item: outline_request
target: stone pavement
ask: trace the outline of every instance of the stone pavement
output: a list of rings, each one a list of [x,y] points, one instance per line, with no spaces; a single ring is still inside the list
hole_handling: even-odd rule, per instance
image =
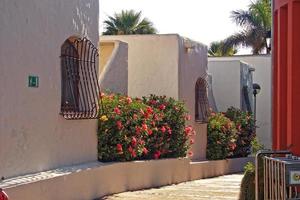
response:
[[[155,200],[209,200],[207,199],[216,200],[237,200],[239,195],[240,185],[243,175],[241,174],[235,174],[231,175],[227,175],[213,178],[204,179],[168,186],[163,187],[131,192],[126,192],[105,197],[102,198],[102,200],[140,200],[144,199]]]

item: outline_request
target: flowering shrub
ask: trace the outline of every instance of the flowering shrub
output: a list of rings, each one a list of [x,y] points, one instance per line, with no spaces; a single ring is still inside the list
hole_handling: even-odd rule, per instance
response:
[[[209,119],[208,128],[207,154],[207,158],[212,160],[229,158],[232,157],[244,157],[248,156],[251,152],[251,146],[252,142],[255,138],[255,125],[254,120],[252,114],[240,110],[232,107],[227,110],[227,113],[212,113]]]
[[[236,143],[236,147],[234,150],[232,157],[244,157],[248,156],[251,152],[251,144],[252,142],[255,138],[255,122],[252,114],[248,112],[245,112],[239,109],[232,107],[226,111],[225,116],[235,123],[237,131],[237,135],[238,135]]]
[[[237,131],[234,122],[233,122],[222,113],[214,113],[212,112],[210,117],[209,117],[207,141],[207,159],[211,160],[215,160],[224,159],[229,156],[232,156],[234,151],[236,147]]]
[[[110,94],[111,95],[102,95],[102,102],[106,113],[102,113],[99,117],[98,136],[98,158],[102,161],[124,161],[146,159],[154,159],[174,157],[181,157],[186,156],[188,150],[191,142],[190,137],[194,132],[191,127],[185,127],[186,113],[183,103],[176,101],[172,98],[160,97],[152,95],[149,97],[143,97],[142,99],[132,98],[126,96]]]

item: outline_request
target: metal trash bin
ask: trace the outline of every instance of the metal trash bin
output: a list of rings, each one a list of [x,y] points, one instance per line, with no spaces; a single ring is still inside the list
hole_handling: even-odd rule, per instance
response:
[[[256,200],[262,200],[259,194],[261,192],[263,192],[263,200],[300,200],[300,196],[297,189],[300,185],[300,157],[294,156],[288,151],[262,151],[257,154],[256,159]],[[260,191],[259,186],[261,180],[263,183],[263,191]],[[263,178],[258,176],[263,174]],[[259,168],[258,165],[264,165]],[[263,172],[259,171],[263,169]],[[258,158],[261,157],[261,159]]]

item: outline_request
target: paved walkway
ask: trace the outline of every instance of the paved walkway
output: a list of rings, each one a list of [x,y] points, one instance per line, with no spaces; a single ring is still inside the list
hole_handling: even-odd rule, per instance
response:
[[[229,175],[212,178],[199,180],[183,183],[176,185],[167,186],[159,188],[132,192],[127,192],[113,195],[102,198],[104,200],[138,200],[142,199],[157,200],[205,200],[209,199],[216,200],[237,200],[238,198],[241,180],[244,175],[238,174]]]

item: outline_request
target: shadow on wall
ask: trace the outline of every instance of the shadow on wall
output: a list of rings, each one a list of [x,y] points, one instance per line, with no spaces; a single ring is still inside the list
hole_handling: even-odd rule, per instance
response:
[[[89,13],[90,9],[98,6],[97,0],[79,0],[79,6],[76,7],[76,10],[73,10],[74,17],[73,19],[73,23],[74,29],[78,32],[79,32],[84,36],[89,35],[88,30],[94,30],[94,29],[99,27],[99,25],[93,23],[93,20],[91,20],[89,15],[85,14],[88,13]],[[99,17],[98,15],[97,18]],[[94,26],[94,28],[93,28],[92,27]]]

